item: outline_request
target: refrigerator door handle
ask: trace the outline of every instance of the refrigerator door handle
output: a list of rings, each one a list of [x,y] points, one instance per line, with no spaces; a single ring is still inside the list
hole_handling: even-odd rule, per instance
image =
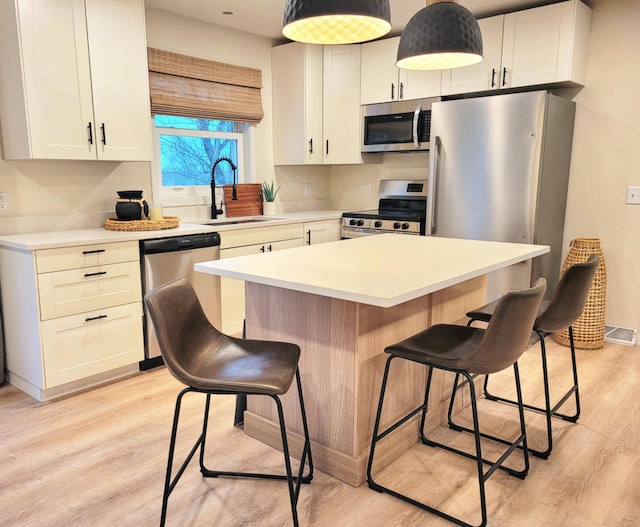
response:
[[[432,150],[429,182],[428,197],[428,224],[429,234],[435,234],[437,227],[437,189],[440,170],[440,152],[442,143],[439,135],[434,137]]]
[[[419,139],[418,128],[421,111],[422,111],[421,104],[418,104],[414,112],[413,123],[413,135],[414,145],[416,149],[420,147],[420,143]]]

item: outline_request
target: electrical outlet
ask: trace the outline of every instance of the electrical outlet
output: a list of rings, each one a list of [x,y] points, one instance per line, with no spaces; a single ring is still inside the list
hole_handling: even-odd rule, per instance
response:
[[[640,186],[627,186],[627,193],[626,204],[640,204]]]
[[[364,186],[364,193],[365,197],[370,197],[371,195],[372,188],[371,185],[368,184]]]
[[[304,188],[304,195],[306,196],[310,196],[311,194],[311,186],[309,183],[305,183]]]
[[[0,212],[8,212],[7,193],[5,192],[0,192]]]

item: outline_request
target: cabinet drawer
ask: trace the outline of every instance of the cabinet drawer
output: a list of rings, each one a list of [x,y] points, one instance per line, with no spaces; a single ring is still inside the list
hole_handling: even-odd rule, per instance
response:
[[[115,264],[38,274],[38,283],[40,298],[40,316],[42,320],[125,304],[142,300],[139,262],[127,262]]]
[[[36,251],[36,257],[37,273],[43,273],[61,270],[72,269],[124,262],[139,261],[139,246],[137,241],[121,242],[49,249]]]
[[[142,332],[142,306],[140,302],[46,321],[42,325],[42,335],[45,381],[45,387],[50,388],[141,361],[144,356]]]
[[[221,249],[272,242],[277,241],[299,238],[303,238],[303,229],[301,223],[290,224],[277,226],[225,231],[221,233]]]

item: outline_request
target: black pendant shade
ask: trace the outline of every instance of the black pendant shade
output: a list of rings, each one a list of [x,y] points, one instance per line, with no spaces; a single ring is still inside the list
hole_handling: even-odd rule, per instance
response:
[[[315,44],[345,44],[363,42],[381,37],[391,30],[389,0],[287,0],[285,4],[283,22],[283,35],[292,40]]]
[[[400,68],[415,70],[439,70],[471,65],[481,61],[483,57],[482,37],[477,21],[472,13],[465,8],[453,2],[439,2],[427,6],[413,16],[405,28],[399,44],[396,66]]]

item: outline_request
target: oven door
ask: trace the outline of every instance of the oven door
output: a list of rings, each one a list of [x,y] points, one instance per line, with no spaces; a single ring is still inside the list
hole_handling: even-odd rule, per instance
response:
[[[342,227],[341,239],[349,239],[380,234],[388,233],[402,235],[411,235],[418,236],[422,234],[414,231],[409,231],[393,230],[395,231],[362,228]]]
[[[354,227],[343,227],[341,235],[342,239],[349,239],[380,234],[380,231],[375,229],[360,228]]]

